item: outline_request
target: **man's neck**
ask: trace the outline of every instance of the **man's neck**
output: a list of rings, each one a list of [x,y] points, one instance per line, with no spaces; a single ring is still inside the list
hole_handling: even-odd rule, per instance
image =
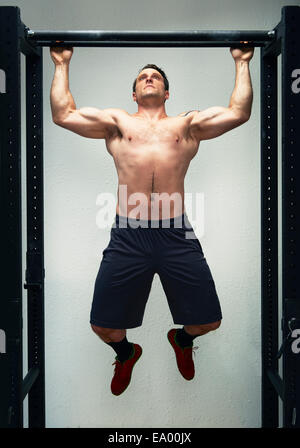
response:
[[[138,105],[138,112],[134,115],[153,121],[157,121],[161,119],[166,118],[167,116],[164,105],[160,106],[146,106]]]

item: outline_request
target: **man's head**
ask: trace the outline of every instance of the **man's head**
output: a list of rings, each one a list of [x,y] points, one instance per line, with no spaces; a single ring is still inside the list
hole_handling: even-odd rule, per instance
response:
[[[138,75],[133,84],[133,98],[138,104],[142,99],[153,98],[161,98],[165,102],[169,97],[169,83],[165,73],[162,69],[158,67],[154,64],[148,64],[140,70]]]

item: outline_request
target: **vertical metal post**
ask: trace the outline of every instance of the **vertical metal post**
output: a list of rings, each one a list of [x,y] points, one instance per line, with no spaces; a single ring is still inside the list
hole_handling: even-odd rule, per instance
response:
[[[37,377],[29,392],[29,427],[45,427],[45,364],[44,341],[44,220],[43,197],[43,107],[43,68],[42,49],[38,48],[38,54],[30,54],[26,56],[26,118],[27,140],[27,248],[26,288],[28,292],[28,370],[38,372]]]
[[[297,371],[299,376],[300,353],[295,353],[292,348],[293,340],[290,330],[291,330],[292,319],[300,320],[300,279],[299,275],[300,261],[300,246],[299,242],[300,226],[299,206],[300,202],[300,156],[299,152],[300,142],[300,58],[299,50],[300,44],[300,7],[289,7],[282,8],[282,138],[282,251],[283,255],[282,266],[283,328],[283,338],[289,342],[283,353],[283,427],[300,427],[300,410],[299,406],[300,390],[296,388],[297,380]]]
[[[1,255],[2,259],[1,268],[0,327],[5,335],[5,353],[0,353],[0,369],[1,373],[0,390],[1,427],[23,427],[23,409],[22,386],[23,369],[22,350],[22,261],[21,196],[21,99],[20,76],[20,45],[19,40],[20,18],[19,7],[2,7],[0,18],[0,65],[1,73],[0,114],[1,132],[0,136],[1,178],[1,229],[0,233],[1,243]]]
[[[278,154],[277,129],[277,55],[262,48],[261,53],[261,286],[261,327],[262,361],[262,427],[278,427],[278,395],[270,379],[269,372],[278,372],[278,363],[276,356],[278,349],[278,195],[277,190],[278,172],[277,152]]]

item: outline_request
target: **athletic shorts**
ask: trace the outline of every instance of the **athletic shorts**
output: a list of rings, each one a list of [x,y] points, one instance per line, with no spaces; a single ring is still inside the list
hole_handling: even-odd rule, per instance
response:
[[[110,242],[103,252],[103,256],[95,282],[90,319],[91,324],[107,328],[124,329],[139,327],[142,323],[146,305],[155,273],[158,274],[169,305],[174,324],[197,325],[211,323],[222,319],[222,315],[220,305],[212,275],[203,253],[202,248],[185,213],[179,217],[154,221],[140,220],[117,215],[110,231]]]

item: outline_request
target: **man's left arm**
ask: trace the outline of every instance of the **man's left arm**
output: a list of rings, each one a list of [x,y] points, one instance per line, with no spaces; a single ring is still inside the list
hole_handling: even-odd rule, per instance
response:
[[[198,141],[214,138],[223,134],[248,121],[250,117],[253,97],[253,93],[249,68],[249,64],[254,52],[254,48],[231,48],[230,50],[235,62],[236,71],[235,84],[228,107],[213,107],[197,112],[193,112],[190,124],[190,132]]]

